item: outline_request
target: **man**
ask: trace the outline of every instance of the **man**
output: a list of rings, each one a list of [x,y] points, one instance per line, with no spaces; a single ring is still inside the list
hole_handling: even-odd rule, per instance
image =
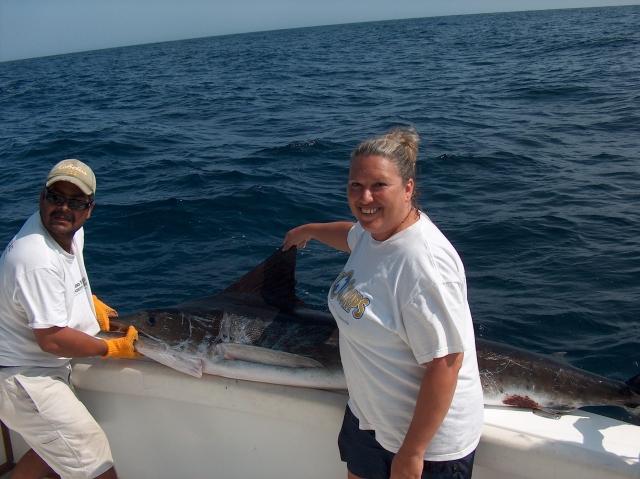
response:
[[[31,448],[16,466],[10,478],[41,478],[53,471],[64,478],[116,478],[110,447],[103,431],[74,393],[70,375],[70,358],[95,356],[122,358],[139,357],[133,346],[138,333],[132,326],[123,338],[104,340],[93,337],[101,330],[109,330],[109,318],[118,314],[92,295],[83,259],[84,234],[83,225],[90,217],[95,204],[96,179],[92,169],[77,159],[68,159],[56,164],[47,177],[39,198],[39,211],[31,216],[0,256],[0,418],[8,427],[21,434]]]

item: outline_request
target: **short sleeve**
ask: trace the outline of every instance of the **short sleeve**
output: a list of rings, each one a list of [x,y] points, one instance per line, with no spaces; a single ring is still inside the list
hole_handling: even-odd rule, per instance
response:
[[[402,319],[408,342],[417,361],[422,364],[449,354],[465,351],[467,324],[470,318],[470,313],[462,285],[454,282],[435,284],[415,295],[412,299],[402,310]]]
[[[16,282],[15,298],[20,304],[27,315],[29,327],[36,329],[56,326],[61,327],[67,326],[69,319],[66,306],[64,278],[61,273],[49,268],[40,268],[18,276]]]

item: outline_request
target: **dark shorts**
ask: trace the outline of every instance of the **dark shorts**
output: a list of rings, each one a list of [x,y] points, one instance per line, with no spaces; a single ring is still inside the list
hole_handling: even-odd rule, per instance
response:
[[[342,427],[338,439],[338,444],[342,461],[347,463],[348,470],[353,474],[364,479],[389,479],[391,464],[395,454],[383,448],[375,439],[375,432],[371,430],[360,430],[358,420],[347,405]],[[421,478],[426,479],[470,479],[472,471],[475,451],[463,458],[450,461],[424,461],[424,468]]]

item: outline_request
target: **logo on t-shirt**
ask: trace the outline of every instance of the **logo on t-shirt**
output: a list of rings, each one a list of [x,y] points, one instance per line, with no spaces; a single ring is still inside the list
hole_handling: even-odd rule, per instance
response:
[[[3,252],[2,255],[2,257],[6,256],[13,248],[15,244],[15,239],[13,239],[7,246]]]
[[[87,282],[86,278],[82,277],[80,281],[76,282],[74,286],[74,294],[77,295],[82,291],[84,290],[87,284]]]
[[[354,287],[355,281],[353,278],[354,270],[347,272],[342,272],[334,282],[330,289],[330,295],[331,299],[337,299],[338,304],[348,313],[349,313],[356,319],[361,318],[365,311],[366,307],[370,304],[370,300],[366,298],[358,291]]]

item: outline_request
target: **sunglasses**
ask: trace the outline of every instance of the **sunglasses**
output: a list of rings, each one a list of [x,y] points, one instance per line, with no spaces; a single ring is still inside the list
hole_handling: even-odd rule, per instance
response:
[[[76,211],[80,211],[88,209],[93,202],[94,204],[94,200],[86,201],[82,200],[68,199],[64,197],[52,192],[45,188],[46,192],[45,199],[51,204],[57,206],[61,206],[65,203],[68,205],[69,209]]]

